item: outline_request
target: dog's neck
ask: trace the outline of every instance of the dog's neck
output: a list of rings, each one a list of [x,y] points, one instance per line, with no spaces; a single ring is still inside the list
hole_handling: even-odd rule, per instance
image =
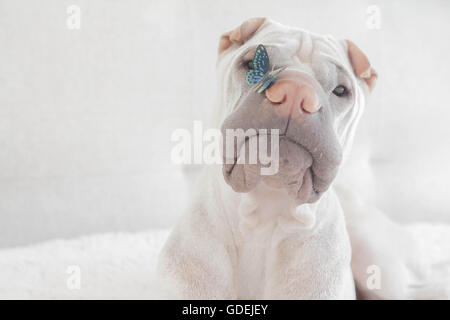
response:
[[[236,193],[227,185],[223,181],[223,187],[226,188],[229,215],[228,219],[232,219],[232,224],[238,228],[241,235],[246,235],[256,230],[260,230],[266,228],[274,228],[279,237],[294,233],[309,235],[313,233],[329,213],[325,207],[329,201],[331,191],[326,192],[316,203],[297,205],[284,189],[277,189],[269,187],[262,182],[254,189],[248,193]]]

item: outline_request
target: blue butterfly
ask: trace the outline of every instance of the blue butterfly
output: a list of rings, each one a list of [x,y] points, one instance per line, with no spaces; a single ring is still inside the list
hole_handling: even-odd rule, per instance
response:
[[[275,71],[269,72],[270,64],[269,57],[265,48],[261,43],[257,48],[252,63],[253,68],[248,71],[246,75],[246,81],[248,85],[254,85],[254,91],[261,93],[273,84],[276,79],[281,72],[287,68],[284,67]]]

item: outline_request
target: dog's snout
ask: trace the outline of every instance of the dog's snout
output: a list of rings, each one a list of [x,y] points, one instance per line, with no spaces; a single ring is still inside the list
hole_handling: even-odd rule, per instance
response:
[[[307,81],[296,79],[281,79],[274,84],[270,88],[266,90],[266,97],[272,103],[284,105],[292,112],[297,107],[300,112],[312,113],[317,112],[320,108],[318,96],[316,91]]]

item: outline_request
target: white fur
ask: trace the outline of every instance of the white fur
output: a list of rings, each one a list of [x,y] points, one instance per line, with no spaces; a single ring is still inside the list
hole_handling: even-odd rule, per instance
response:
[[[248,194],[236,194],[224,181],[219,168],[212,167],[206,169],[199,181],[199,189],[193,206],[171,234],[160,256],[159,273],[167,291],[167,298],[213,299],[349,299],[354,298],[354,290],[350,267],[350,246],[340,205],[333,192],[328,192],[317,204],[291,207],[284,191],[270,189],[262,184]]]

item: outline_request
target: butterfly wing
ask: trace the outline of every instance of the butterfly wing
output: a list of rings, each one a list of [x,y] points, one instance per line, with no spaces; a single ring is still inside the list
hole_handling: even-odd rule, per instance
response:
[[[254,68],[248,71],[246,76],[246,80],[247,84],[252,85],[259,83],[263,78],[265,74],[269,71],[270,65],[269,58],[266,50],[264,46],[260,44],[257,48],[255,54],[253,61]]]
[[[248,71],[246,77],[246,81],[248,85],[253,85],[260,82],[264,76],[264,74],[257,70],[253,70],[253,69]]]
[[[270,67],[270,63],[268,54],[264,46],[260,44],[257,48],[255,54],[253,61],[254,69],[265,74],[269,71]]]

